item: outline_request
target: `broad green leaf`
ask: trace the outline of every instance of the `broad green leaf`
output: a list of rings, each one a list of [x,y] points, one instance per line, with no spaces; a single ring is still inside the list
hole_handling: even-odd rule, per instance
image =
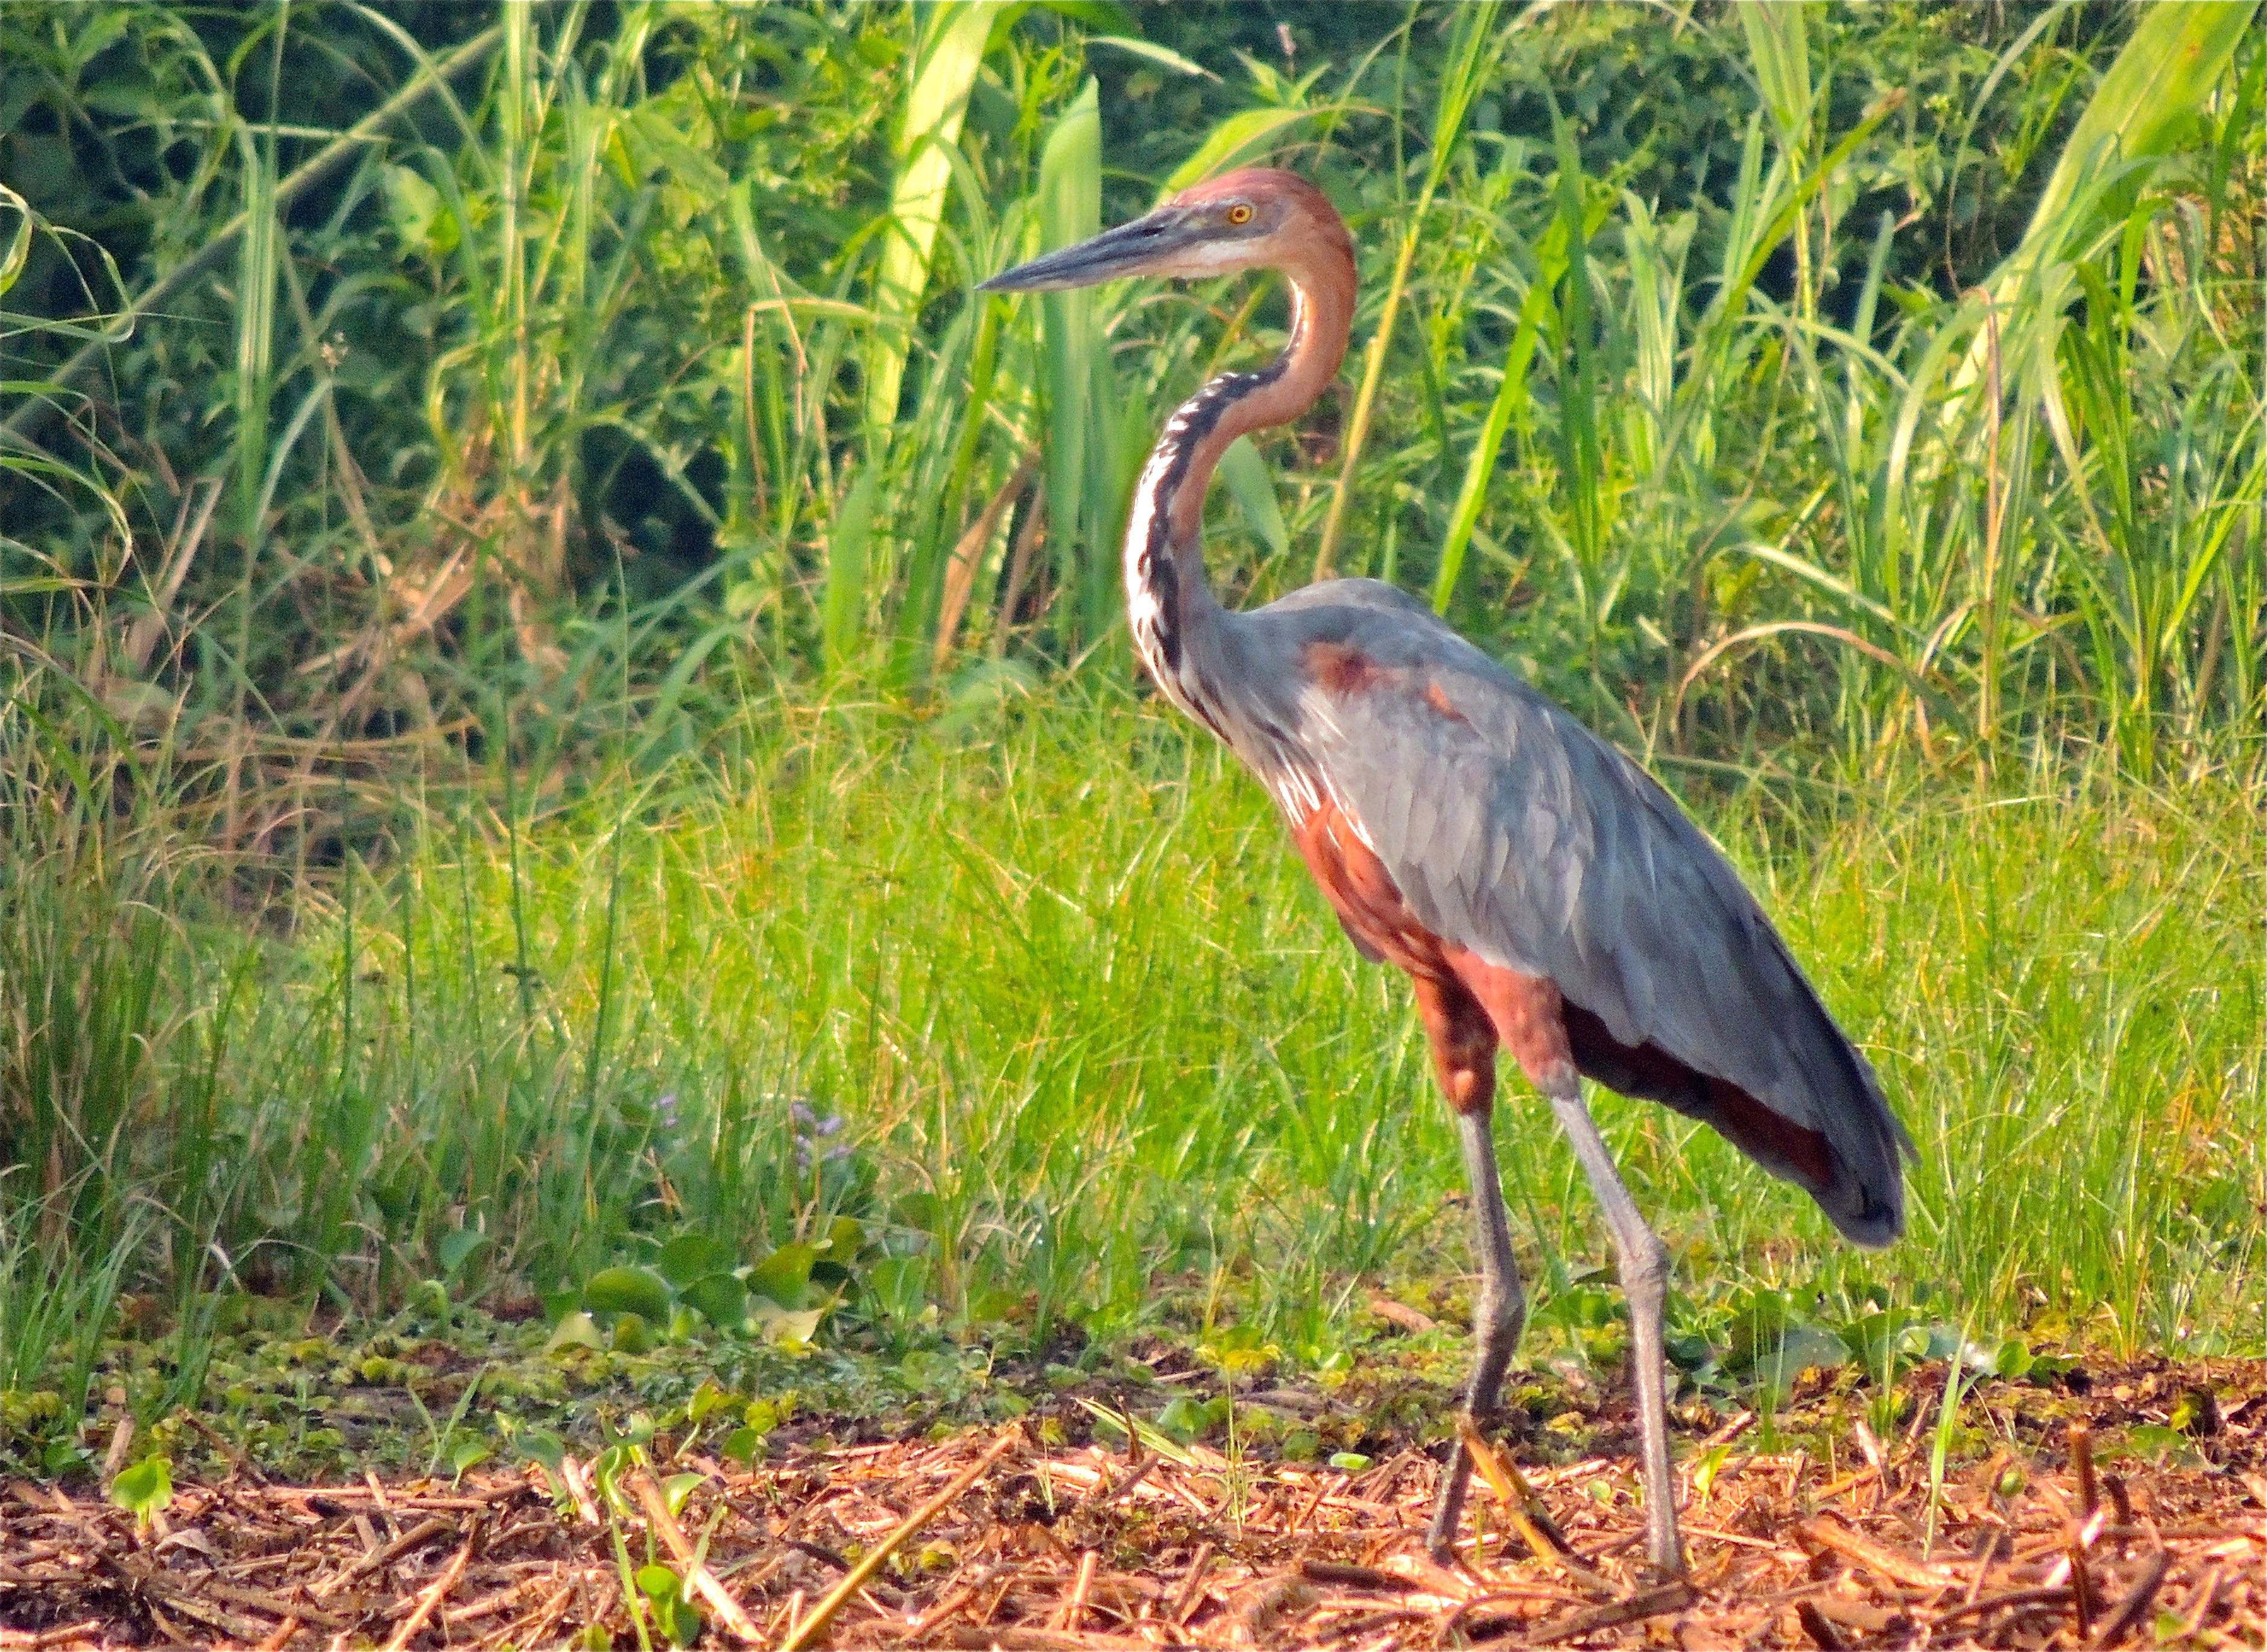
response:
[[[120,1473],[111,1483],[110,1501],[144,1524],[171,1503],[173,1493],[169,1458],[162,1454],[154,1454]]]
[[[1111,525],[1100,522],[1107,508],[1098,478],[1109,474],[1113,417],[1097,395],[1108,388],[1108,354],[1096,320],[1096,294],[1089,289],[1041,293],[1041,327],[1048,389],[1046,511],[1060,566],[1067,573],[1101,563]],[[1038,188],[1042,252],[1072,245],[1097,233],[1100,226],[1101,153],[1097,84],[1090,78],[1050,131],[1042,150]]]
[[[721,1329],[738,1327],[746,1312],[747,1288],[741,1279],[732,1273],[714,1273],[683,1288],[682,1300]]]
[[[1089,37],[1085,43],[1088,50],[1104,47],[1126,52],[1179,73],[1219,82],[1219,76],[1190,59],[1163,46],[1129,35],[1105,34]]]
[[[728,1247],[702,1234],[684,1234],[664,1245],[656,1259],[655,1267],[663,1278],[680,1289],[713,1274],[730,1271],[736,1261]]]
[[[438,191],[418,171],[405,165],[386,165],[381,174],[391,227],[405,250],[422,257],[439,259],[454,251],[459,242],[460,230],[453,212],[444,203]]]
[[[1264,108],[1242,111],[1227,118],[1167,177],[1160,191],[1160,199],[1169,196],[1272,145],[1279,135],[1321,111],[1296,108]]]
[[[1815,3],[1743,4],[1737,8],[1747,38],[1750,60],[1767,110],[1779,133],[1783,150],[1798,156],[1806,147],[1814,96],[1807,54],[1807,33]]]
[[[2007,264],[2039,252],[2032,240],[2079,192],[2087,173],[2113,160],[2162,155],[2184,135],[2217,86],[2256,13],[2256,4],[2227,4],[2225,0],[2160,0],[2138,11],[2133,33],[2113,60],[2066,141],[2036,206],[2030,228]]]
[[[600,1270],[586,1282],[583,1294],[583,1307],[591,1313],[634,1312],[653,1319],[666,1318],[671,1297],[666,1283],[650,1269],[632,1266],[620,1266]]]
[[[2028,339],[2047,347],[2058,328],[2071,278],[2055,268],[2102,218],[2122,209],[2143,185],[2151,163],[2190,135],[2256,17],[2256,3],[2228,4],[2222,0],[2161,0],[2138,11],[2134,31],[2112,61],[2067,138],[2043,190],[2023,238],[1983,285],[1989,302],[2005,315],[2020,304],[2021,319],[2037,318],[2043,325],[2021,329]],[[1991,329],[1978,326],[1951,388],[1961,391],[1983,377],[1992,347]],[[2000,344],[2006,358],[2023,356],[2021,339]]]
[[[453,1277],[473,1254],[487,1242],[487,1236],[476,1229],[457,1228],[444,1235],[437,1246],[437,1255],[445,1276]]]
[[[11,210],[15,216],[15,222],[4,251],[0,251],[0,294],[4,294],[14,285],[28,259],[34,218],[27,202],[16,192],[0,184],[0,209]]]
[[[789,1243],[769,1254],[750,1272],[746,1282],[749,1288],[783,1309],[800,1309],[807,1293],[811,1265],[818,1254],[811,1246]]]
[[[767,1333],[774,1341],[797,1343],[810,1342],[814,1337],[827,1311],[825,1307],[798,1311],[780,1312],[767,1320]]]
[[[604,1341],[591,1314],[576,1310],[562,1316],[546,1344],[546,1352],[554,1352],[575,1347],[595,1349],[604,1347]]]
[[[885,430],[896,420],[904,367],[921,296],[928,284],[931,258],[953,170],[946,150],[957,143],[971,89],[975,83],[993,24],[992,8],[975,0],[948,0],[916,13],[922,26],[896,147],[898,169],[875,291],[875,309],[884,323],[874,332],[868,368],[867,414],[872,428]]]

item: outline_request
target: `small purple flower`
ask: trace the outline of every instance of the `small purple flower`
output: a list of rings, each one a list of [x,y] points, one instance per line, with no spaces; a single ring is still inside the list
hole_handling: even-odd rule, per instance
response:
[[[799,1167],[807,1170],[815,1163],[833,1162],[848,1158],[852,1150],[847,1143],[839,1143],[821,1151],[821,1145],[843,1130],[846,1121],[839,1115],[819,1117],[813,1106],[799,1099],[789,1104],[796,1159]]]

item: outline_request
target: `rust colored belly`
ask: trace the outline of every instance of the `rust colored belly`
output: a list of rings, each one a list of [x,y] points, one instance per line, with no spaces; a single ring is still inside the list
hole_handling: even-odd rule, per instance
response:
[[[1564,999],[1555,982],[1496,965],[1427,928],[1408,907],[1389,870],[1334,802],[1327,799],[1293,828],[1294,839],[1314,879],[1350,935],[1368,953],[1408,972],[1418,983],[1420,1005],[1448,1098],[1460,1111],[1484,1110],[1492,1100],[1491,1063],[1499,1040],[1539,1091],[1561,1094],[1578,1072],[1622,1093],[1657,1100],[1707,1124],[1769,1170],[1816,1188],[1834,1185],[1837,1164],[1823,1135],[1787,1120],[1734,1084],[1696,1069],[1650,1043],[1631,1048],[1614,1039],[1596,1015]]]
[[[1558,988],[1552,981],[1495,965],[1427,928],[1409,909],[1390,874],[1334,802],[1326,800],[1294,829],[1295,840],[1314,878],[1350,934],[1374,954],[1433,987],[1456,989],[1442,996],[1447,1026],[1469,1045],[1472,1031],[1466,1024],[1475,1013],[1484,1017],[1486,1029],[1513,1055],[1532,1082],[1547,1092],[1564,1087],[1576,1071]]]

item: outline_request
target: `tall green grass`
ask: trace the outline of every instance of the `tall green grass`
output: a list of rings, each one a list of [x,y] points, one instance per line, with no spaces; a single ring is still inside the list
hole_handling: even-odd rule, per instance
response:
[[[172,1293],[188,1388],[201,1291],[247,1288],[378,1312],[436,1271],[546,1290],[686,1230],[755,1255],[847,1209],[890,1237],[904,1305],[964,1323],[1123,1330],[1185,1309],[1175,1282],[1312,1352],[1361,1281],[1462,1266],[1454,1163],[1401,990],[1345,951],[1252,790],[1184,728],[1125,699],[1112,544],[1154,427],[1204,374],[1280,341],[1280,299],[1253,281],[1004,301],[973,283],[1224,165],[1273,158],[1316,176],[1348,213],[1364,262],[1358,372],[1307,427],[1230,451],[1212,558],[1233,601],[1260,602],[1326,567],[1398,581],[1672,778],[1683,777],[1882,1070],[1923,1147],[1906,1245],[1862,1258],[1709,1136],[1650,1108],[1608,1105],[1609,1129],[1696,1288],[1958,1294],[1980,1327],[2054,1323],[2118,1348],[2257,1346],[2260,1031],[2257,729],[2267,702],[2257,266],[2263,63],[2249,7],[2161,7],[2125,18],[1756,7],[1663,30],[1643,8],[1318,10],[1278,56],[1222,54],[1169,13],[815,5],[398,14],[362,5],[188,20],[167,7],[0,13],[0,86],[26,113],[0,140],[0,1386],[84,1361],[121,1290]],[[1533,1271],[1562,1295],[1599,1252],[1571,1163],[1534,1107],[1510,1103],[1502,1135]],[[2005,246],[1958,232],[2021,202]]]
[[[353,869],[307,900],[290,940],[151,925],[128,888],[38,931],[40,882],[9,880],[7,927],[49,950],[9,969],[134,1024],[131,1053],[60,1085],[20,1027],[8,1046],[5,1124],[15,1141],[65,1138],[54,1195],[102,1177],[149,1202],[176,1256],[211,1284],[299,1287],[371,1312],[441,1266],[457,1229],[485,1233],[480,1276],[553,1289],[681,1232],[708,1234],[750,1261],[847,1210],[916,1259],[899,1285],[953,1321],[1129,1331],[1173,1312],[1172,1280],[1229,1280],[1225,1312],[1320,1351],[1361,1282],[1462,1269],[1456,1161],[1402,983],[1346,948],[1254,786],[1161,713],[1072,691],[1009,705],[954,733],[860,704],[752,703],[719,771],[631,774],[543,817],[437,814],[390,870]],[[2124,1350],[2256,1345],[2262,979],[2247,926],[2261,890],[2249,789],[2219,772],[2170,793],[2121,779],[2113,763],[2043,757],[2023,791],[1999,795],[1901,768],[1857,797],[1793,786],[1696,799],[1864,1048],[1919,1144],[1909,1238],[1884,1257],[1842,1247],[1814,1210],[1706,1132],[1643,1103],[1604,1102],[1605,1129],[1703,1303],[1738,1286],[1815,1292],[1851,1308],[1941,1293],[1985,1330],[2039,1324]],[[1605,1254],[1575,1166],[1532,1097],[1509,1095],[1500,1125],[1508,1183],[1537,1276],[1563,1284]],[[841,1117],[847,1159],[813,1163],[812,1118]]]
[[[335,44],[282,11],[250,25],[224,61],[168,12],[70,15],[19,45],[29,108],[126,146],[94,91],[129,42],[151,61],[200,150],[194,181],[159,197],[180,252],[89,301],[35,248],[40,293],[0,432],[0,483],[54,464],[98,479],[108,521],[50,497],[16,549],[32,570],[125,607],[156,584],[142,550],[223,476],[231,504],[165,609],[178,641],[132,674],[219,749],[232,841],[371,837],[319,782],[385,763],[394,740],[496,748],[502,701],[568,717],[614,666],[576,641],[620,571],[644,605],[635,667],[667,742],[693,744],[720,651],[758,650],[771,670],[986,696],[1003,671],[1091,660],[1119,669],[1112,541],[1147,435],[1206,369],[1271,344],[1274,301],[1252,282],[995,301],[975,281],[1223,164],[1275,157],[1316,175],[1353,217],[1364,262],[1359,354],[1336,443],[1287,433],[1236,453],[1215,551],[1228,588],[1262,599],[1324,567],[1401,580],[1635,745],[1711,757],[1775,744],[1977,757],[2046,730],[2114,741],[2138,773],[2175,773],[2265,713],[2258,328],[2248,311],[2261,179],[2262,62],[2244,5],[2161,7],[2105,28],[2064,11],[1967,42],[1958,18],[1803,7],[1727,14],[1662,38],[1643,9],[1425,9],[1318,21],[1327,55],[1200,64],[1162,13],[1149,39],[1093,36],[1060,12],[807,7],[723,11],[500,7],[493,28],[426,40],[384,11],[345,7]],[[1997,145],[2034,151],[2038,198],[2004,255],[1934,256]],[[1635,51],[1724,91],[1670,89],[1639,131],[1604,120],[1595,66]],[[83,399],[89,329],[118,355],[145,427],[129,459]],[[18,635],[55,631],[83,676],[99,625],[17,576],[6,611]],[[344,66],[367,114],[326,125],[293,98]],[[1723,128],[1722,162],[1695,177],[1661,165],[1697,121]],[[171,333],[158,299],[192,307],[208,332]],[[1896,59],[1954,44],[1918,84]]]

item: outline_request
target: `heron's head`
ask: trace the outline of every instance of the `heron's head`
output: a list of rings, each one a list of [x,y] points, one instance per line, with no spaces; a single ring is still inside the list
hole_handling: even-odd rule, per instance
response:
[[[1247,168],[1219,176],[1184,190],[1141,217],[998,274],[980,284],[980,291],[1063,290],[1136,275],[1200,278],[1254,267],[1302,265],[1318,250],[1350,251],[1343,222],[1317,188],[1293,174],[1272,168]]]

